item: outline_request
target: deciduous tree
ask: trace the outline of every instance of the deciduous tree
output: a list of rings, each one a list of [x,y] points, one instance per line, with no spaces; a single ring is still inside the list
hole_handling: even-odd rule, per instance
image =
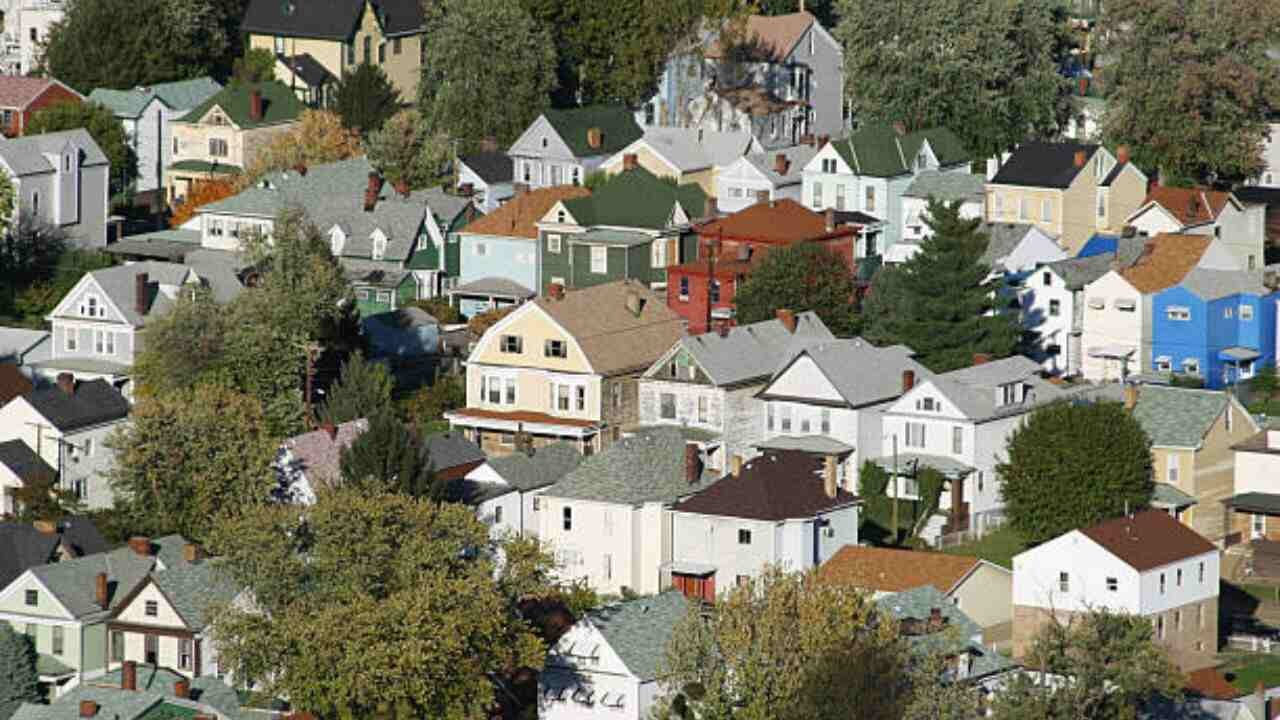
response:
[[[4,215],[6,225],[0,233],[0,275],[8,289],[5,300],[10,304],[15,302],[19,289],[53,276],[55,264],[66,248],[66,236],[60,229],[49,226],[24,212],[19,215],[16,225],[11,221],[14,190],[6,176],[0,183],[0,204],[9,203],[8,214]]]
[[[396,492],[415,497],[431,496],[439,499],[443,494],[443,488],[433,487],[428,457],[420,437],[413,429],[403,423],[389,410],[383,409],[370,416],[368,429],[357,437],[341,454],[340,467],[344,487],[361,488],[370,493]]]
[[[466,389],[462,378],[454,375],[443,374],[438,376],[433,384],[418,391],[405,403],[405,413],[409,421],[423,427],[441,421],[444,413],[466,405]]]
[[[859,320],[855,305],[855,289],[849,268],[838,255],[818,245],[801,243],[770,251],[737,290],[734,297],[738,323],[745,324],[771,319],[781,307],[795,312],[814,311],[835,335],[850,336],[857,333]]]
[[[248,48],[243,56],[235,59],[233,66],[233,76],[236,81],[248,84],[267,82],[275,79],[275,66],[277,62],[277,57],[272,51],[265,48]]]
[[[237,190],[247,187],[267,173],[292,169],[298,166],[311,166],[338,161],[358,156],[362,151],[358,133],[343,126],[343,119],[336,113],[328,110],[304,110],[298,118],[298,123],[289,131],[275,135],[259,149],[254,159],[244,173],[238,177]]]
[[[396,113],[402,102],[400,95],[382,68],[374,63],[361,63],[352,70],[345,71],[338,83],[334,96],[334,107],[341,119],[344,127],[361,134],[366,134],[380,129],[385,121]]]
[[[37,655],[34,645],[28,637],[17,632],[8,622],[0,624],[0,718],[8,719],[23,703],[39,703],[43,699],[40,691],[36,665]]]
[[[193,218],[199,208],[205,205],[225,199],[234,195],[239,191],[236,185],[228,181],[210,178],[195,181],[186,195],[174,208],[169,221],[170,227],[179,228]]]
[[[121,123],[110,109],[96,102],[61,102],[46,107],[33,113],[25,131],[29,135],[84,128],[110,161],[111,183],[113,190],[119,191],[135,180],[137,175],[137,158]]]
[[[442,134],[429,132],[418,110],[404,110],[394,115],[378,130],[365,137],[364,144],[369,161],[392,183],[405,182],[412,188],[427,187],[439,178],[451,155],[451,141]]]

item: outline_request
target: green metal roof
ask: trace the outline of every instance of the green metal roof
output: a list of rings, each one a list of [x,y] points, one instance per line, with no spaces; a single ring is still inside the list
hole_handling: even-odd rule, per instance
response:
[[[971,161],[971,154],[965,149],[956,135],[946,128],[930,128],[899,135],[893,127],[885,124],[871,124],[857,131],[844,140],[833,141],[834,147],[848,165],[859,175],[882,177],[893,177],[911,172],[912,165],[923,144],[927,141],[941,167]]]
[[[635,121],[633,113],[625,107],[618,106],[597,105],[577,108],[548,110],[543,114],[576,157],[587,157],[613,154],[642,137],[643,131]],[[587,141],[587,133],[590,128],[599,128],[603,134],[601,148],[591,148]]]
[[[294,121],[306,108],[291,89],[281,83],[272,81],[260,83],[233,83],[198,105],[183,116],[179,121],[196,123],[214,106],[220,107],[235,125],[245,129]],[[255,122],[250,116],[251,95],[254,90],[260,91],[264,100],[263,117]]]
[[[1227,405],[1228,397],[1225,392],[1154,385],[1144,385],[1140,388],[1138,401],[1133,412],[1134,416],[1142,426],[1154,446],[1188,448],[1199,448],[1206,434]]]
[[[698,217],[704,209],[706,196],[700,186],[692,183],[678,186],[658,178],[646,169],[638,167],[613,177],[589,196],[562,201],[571,216],[582,226],[604,226],[661,230],[669,227],[674,209],[678,202],[687,217]]]
[[[193,79],[159,84],[148,87],[123,90],[100,88],[94,89],[89,96],[90,100],[106,106],[118,117],[127,118],[138,118],[153,99],[158,99],[172,110],[185,110],[196,106],[222,90],[222,85],[207,76]]]

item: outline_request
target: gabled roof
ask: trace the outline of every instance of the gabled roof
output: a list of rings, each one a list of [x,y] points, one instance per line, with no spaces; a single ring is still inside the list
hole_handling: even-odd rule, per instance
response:
[[[774,374],[773,379],[777,379],[802,355],[809,357],[850,407],[861,407],[896,398],[902,394],[902,372],[908,370],[915,372],[916,384],[932,376],[931,372],[913,359],[914,351],[902,345],[878,347],[859,337],[815,343],[799,350]]]
[[[619,440],[598,454],[585,458],[579,466],[546,491],[547,496],[624,505],[635,505],[648,502],[671,503],[682,497],[696,493],[705,488],[706,484],[700,477],[698,482],[691,484],[686,477],[686,440],[676,427],[656,427]]]
[[[318,88],[328,83],[338,81],[334,75],[309,53],[303,53],[291,56],[277,54],[277,62],[283,65],[296,77],[310,88]]]
[[[76,619],[107,613],[96,603],[96,578],[99,573],[106,573],[108,578],[108,610],[113,612],[119,609],[123,601],[145,580],[156,565],[157,559],[169,565],[166,555],[173,557],[173,552],[144,556],[138,554],[128,545],[110,551],[34,567],[29,570]],[[154,540],[153,544],[172,551],[176,547],[180,559],[180,549],[187,542],[179,536],[173,535]]]
[[[240,25],[243,32],[290,37],[302,37],[344,41],[351,39],[362,16],[366,0],[290,0],[286,3],[279,0],[250,0]],[[424,20],[421,4],[416,0],[367,0],[373,7],[384,33],[388,35],[400,35],[423,30]]]
[[[30,525],[14,522],[0,522],[0,590],[2,590],[27,569],[51,562],[59,542],[59,535],[43,533]]]
[[[526,492],[549,486],[557,482],[574,469],[582,462],[583,456],[570,443],[559,442],[535,449],[532,456],[520,452],[508,456],[491,458],[488,462],[489,466],[514,489]]]
[[[1133,410],[1133,416],[1141,425],[1155,446],[1187,448],[1199,448],[1209,430],[1228,405],[1229,397],[1225,391],[1183,388],[1147,384],[1139,386],[1138,401]]]
[[[816,23],[816,17],[805,11],[780,15],[762,15],[754,14],[747,17],[742,37],[744,44],[758,51],[759,59],[777,62],[784,61],[809,28]],[[724,53],[721,44],[717,39],[706,51],[706,56],[710,58],[718,58]]]
[[[368,428],[368,422],[362,418],[342,423],[335,427],[335,434],[331,439],[327,430],[323,428],[303,433],[286,439],[283,444],[293,457],[298,469],[305,474],[310,485],[317,490],[337,482],[339,476],[341,451],[352,444]]]
[[[51,480],[55,478],[56,472],[47,462],[22,440],[16,439],[0,442],[0,463],[21,481],[29,481],[43,477]]]
[[[542,114],[575,156],[579,158],[613,154],[640,138],[643,134],[631,111],[622,106],[606,105],[595,105],[565,109],[549,109]],[[602,131],[601,147],[593,148],[588,144],[588,131],[594,127]]]
[[[932,198],[945,202],[963,201],[968,202],[982,202],[984,197],[985,179],[984,175],[964,172],[945,172],[934,170],[926,170],[919,173],[903,193],[904,197],[925,199]]]
[[[1081,171],[1089,167],[1089,162],[1101,146],[1094,144],[1063,142],[1048,142],[1036,141],[1026,143],[1018,147],[1005,162],[988,184],[1057,188],[1068,188]],[[1085,153],[1085,164],[1081,167],[1075,167],[1076,152]]]
[[[215,106],[220,108],[238,128],[247,129],[295,121],[306,107],[286,85],[276,81],[255,83],[233,83],[207,99],[176,120],[181,122],[198,123]],[[261,119],[253,120],[250,113],[252,94],[255,90],[260,92],[263,100],[263,113]]]
[[[727,475],[697,494],[679,502],[673,507],[674,511],[722,517],[767,521],[814,518],[822,514],[858,503],[856,496],[837,486],[835,497],[829,497],[824,490],[824,461],[822,456],[798,451],[768,451],[745,463],[738,477]]]
[[[21,371],[14,362],[0,362],[0,408],[14,398],[25,394],[34,389],[33,384]]]
[[[517,195],[491,213],[469,224],[461,233],[467,235],[484,235],[533,239],[538,237],[537,223],[558,203],[589,196],[590,191],[582,187],[565,185],[538,189]]]
[[[118,117],[127,118],[138,118],[153,99],[158,99],[171,109],[180,111],[192,108],[221,91],[223,86],[211,78],[206,76],[191,79],[123,90],[104,88],[94,89],[89,96],[89,100],[105,105]]]
[[[1039,377],[1042,367],[1031,359],[1018,355],[960,369],[932,377],[928,380],[971,421],[978,422],[1025,413],[1049,403],[1068,398],[1073,394]],[[997,404],[997,391],[1001,386],[1020,382],[1026,386],[1024,400],[1003,405]]]
[[[687,218],[699,217],[705,209],[706,195],[699,185],[692,183],[677,185],[658,177],[643,167],[636,167],[613,176],[589,195],[565,200],[565,207],[580,226],[602,225],[606,226],[662,230],[671,226],[674,209],[678,203]]]
[[[925,551],[846,545],[821,566],[820,574],[826,580],[868,590],[884,592],[898,592],[929,584],[943,593],[949,593],[983,561],[977,557]]]
[[[795,200],[787,198],[753,204],[727,216],[710,221],[698,227],[699,234],[705,237],[722,236],[726,239],[745,240],[782,245],[832,238],[856,234],[856,229],[849,227],[828,228],[824,214],[813,211]]]
[[[987,235],[988,239],[987,246],[979,260],[983,264],[994,268],[997,262],[1006,257],[1015,250],[1034,228],[1032,224],[1003,222],[993,223],[988,222],[981,225],[978,229]]]
[[[88,381],[74,381],[73,393],[69,394],[56,385],[35,390],[23,396],[24,400],[52,424],[60,432],[65,434],[87,427],[126,419],[131,406],[121,393],[103,379]]]
[[[55,172],[57,168],[45,157],[50,154],[58,155],[69,141],[79,150],[81,155],[80,162],[82,168],[109,164],[107,157],[85,129],[78,128],[70,130],[30,135],[17,138],[0,140],[0,159],[18,176]]]
[[[177,718],[192,718],[202,714],[211,717],[214,710],[227,718],[242,718],[238,693],[214,676],[203,676],[189,681],[189,698],[184,700],[174,697],[174,688],[178,680],[188,680],[176,672],[163,668],[138,664],[136,678],[138,691],[121,690],[121,672],[118,668],[92,680],[86,680],[48,704],[22,703],[10,720],[63,720],[79,717],[81,702],[91,701],[97,704],[97,717],[118,720],[171,720]]]
[[[1161,234],[1147,240],[1143,252],[1134,263],[1120,271],[1121,276],[1142,294],[1158,292],[1181,282],[1197,264],[1214,239],[1211,235]]]
[[[62,83],[54,79],[39,77],[12,75],[0,76],[0,108],[24,109],[50,88],[57,85],[78,96],[76,92]]]
[[[1271,292],[1263,283],[1263,270],[1221,270],[1195,267],[1186,275],[1180,285],[1204,300],[1214,300],[1240,294],[1266,295]]]
[[[688,172],[727,165],[750,152],[756,141],[750,133],[707,130],[696,128],[666,127],[650,127],[645,129],[643,137],[621,152],[633,151],[637,145],[647,146],[681,172]]]
[[[204,629],[210,619],[209,611],[214,604],[230,602],[240,591],[218,567],[216,559],[205,559],[194,562],[183,562],[151,574],[151,580],[169,601],[176,612],[190,630],[198,632]]]
[[[1115,252],[1110,252],[1065,259],[1049,263],[1046,266],[1063,279],[1066,287],[1072,290],[1077,290],[1105,275],[1116,266],[1125,267],[1133,263],[1142,254],[1145,243],[1145,238],[1136,237],[1132,238],[1118,238]]]
[[[942,626],[935,631],[906,638],[913,653],[937,653],[948,657],[964,652],[971,658],[968,678],[979,678],[994,675],[1014,668],[1013,663],[998,652],[984,646],[973,638],[981,634],[981,628],[959,608],[932,585],[923,586],[881,597],[876,602],[881,609],[897,621],[915,621],[917,627],[926,626],[935,609],[943,620]]]
[[[956,135],[947,128],[932,128],[913,131],[900,135],[892,126],[877,123],[868,125],[852,134],[846,139],[832,141],[832,146],[856,175],[883,177],[893,177],[911,172],[917,155],[926,141],[942,167],[970,161],[971,156]]]
[[[463,466],[477,464],[486,461],[485,454],[476,443],[467,439],[460,431],[446,431],[429,434],[423,439],[424,447],[428,454],[429,468],[432,472],[440,472]]]
[[[1189,527],[1174,519],[1166,512],[1159,510],[1147,510],[1132,515],[1111,519],[1079,531],[1135,570],[1143,572],[1168,564],[1207,553],[1216,552],[1216,547]]]
[[[622,280],[565,292],[561,300],[541,296],[535,301],[538,307],[565,329],[579,345],[596,373],[606,375],[647,367],[683,335],[683,319],[667,306],[664,300],[644,285],[634,280]],[[639,299],[640,313],[635,315],[627,306],[632,295]]]
[[[688,612],[689,602],[679,591],[666,591],[658,595],[605,605],[588,614],[589,623],[597,629],[630,672],[642,681],[656,679],[665,659],[666,647],[676,626]]]
[[[176,289],[184,285],[193,271],[187,265],[157,261],[143,261],[125,265],[121,265],[89,272],[91,279],[123,315],[126,322],[136,328],[144,326],[148,322],[171,311],[176,301]],[[137,277],[140,273],[148,276],[144,312],[140,314],[136,303]]]
[[[513,162],[510,156],[501,152],[480,152],[460,158],[460,162],[482,178],[488,184],[512,182],[514,176],[513,167]]]
[[[795,315],[795,332],[789,332],[778,319],[774,319],[732,327],[724,337],[717,332],[679,338],[679,344],[715,385],[724,386],[768,378],[787,354],[790,348],[814,342],[836,340],[816,312],[803,312]]]
[[[1145,210],[1151,205],[1157,205],[1169,212],[1179,224],[1186,227],[1213,223],[1228,205],[1236,202],[1231,193],[1211,190],[1206,188],[1186,188],[1157,185],[1150,190],[1142,206],[1129,217],[1134,217]]]
[[[769,150],[761,153],[753,153],[745,156],[745,161],[755,168],[776,188],[802,183],[804,168],[820,149],[810,145],[802,144]],[[787,163],[785,173],[778,173],[778,156],[786,157]]]

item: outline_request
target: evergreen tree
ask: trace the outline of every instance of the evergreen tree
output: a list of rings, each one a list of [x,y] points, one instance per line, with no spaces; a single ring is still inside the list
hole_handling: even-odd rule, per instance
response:
[[[838,255],[817,244],[799,243],[769,252],[735,293],[734,300],[738,323],[745,324],[772,319],[777,309],[786,308],[796,312],[815,311],[835,336],[850,336],[857,333],[859,319],[854,305],[855,289],[849,269]]]
[[[319,414],[322,421],[336,425],[361,418],[369,418],[390,407],[393,381],[385,366],[380,363],[367,361],[360,352],[351,355],[343,365],[337,383],[329,389],[326,401]]]
[[[981,220],[960,218],[958,203],[931,202],[926,222],[934,234],[922,242],[920,251],[901,266],[883,268],[876,274],[863,309],[864,335],[875,344],[904,344],[916,350],[919,360],[935,372],[943,372],[970,365],[976,352],[1001,357],[1013,354],[1022,335],[1016,315],[994,314],[1001,282],[988,280],[991,268],[980,261],[989,238],[978,230]]]
[[[37,703],[42,701],[36,668],[37,654],[34,645],[28,637],[17,632],[8,622],[0,623],[0,720],[8,719],[24,702]]]
[[[381,67],[371,63],[361,63],[353,70],[345,71],[337,86],[334,97],[334,106],[345,127],[363,134],[371,133],[381,128],[385,122],[399,110],[402,99]]]
[[[403,423],[389,410],[383,410],[369,418],[369,427],[341,452],[340,467],[344,487],[356,487],[372,493],[399,493],[415,497],[430,496],[437,499],[443,495],[443,488],[434,487],[427,454],[421,440],[415,431]]]

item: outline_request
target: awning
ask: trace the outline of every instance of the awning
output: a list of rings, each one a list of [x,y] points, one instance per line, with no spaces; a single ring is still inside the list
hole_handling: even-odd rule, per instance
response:
[[[953,479],[963,477],[973,472],[974,468],[947,457],[915,453],[899,453],[897,457],[897,471],[899,475],[912,476],[922,467],[933,468],[947,477]],[[869,460],[889,472],[894,472],[894,457],[890,455]]]
[[[1161,509],[1179,509],[1192,506],[1198,502],[1194,497],[1167,483],[1159,482],[1154,483],[1151,505]]]
[[[676,560],[665,564],[660,568],[675,574],[700,577],[707,576],[713,574],[717,571],[717,567],[714,565],[689,561],[680,561]]]
[[[846,455],[854,451],[854,447],[828,437],[819,435],[779,435],[757,443],[755,447],[762,450],[795,451],[826,455]]]
[[[1121,345],[1107,345],[1088,349],[1088,356],[1096,358],[1119,359],[1127,359],[1133,355],[1136,350],[1133,347]]]
[[[452,425],[514,432],[523,431],[538,435],[552,435],[579,438],[593,437],[599,430],[601,425],[593,421],[568,418],[561,418],[543,413],[516,411],[509,412],[485,410],[478,408],[463,408],[448,412],[444,416]]]
[[[1241,494],[1222,500],[1223,504],[1237,512],[1244,512],[1271,515],[1280,515],[1280,495],[1276,494],[1251,492]]]
[[[1258,351],[1248,348],[1238,346],[1234,346],[1223,349],[1219,354],[1219,359],[1232,362],[1246,362],[1258,359],[1261,355]]]

